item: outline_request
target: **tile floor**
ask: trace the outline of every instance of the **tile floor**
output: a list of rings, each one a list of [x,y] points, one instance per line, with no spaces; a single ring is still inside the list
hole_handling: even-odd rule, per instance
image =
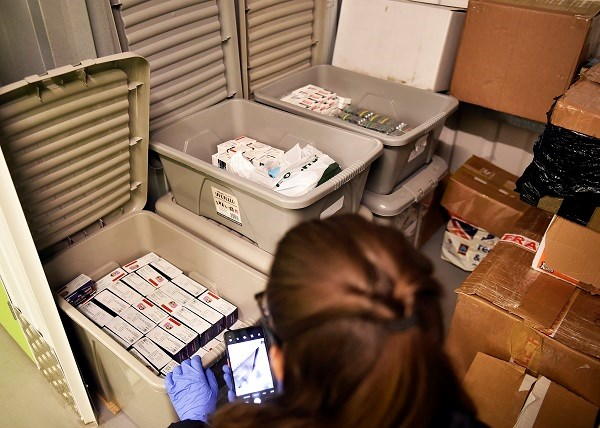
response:
[[[17,345],[4,329],[0,327],[0,417],[2,426],[21,427],[67,428],[84,426],[37,369],[34,364]],[[448,328],[455,304],[454,289],[466,279],[467,273],[441,260],[439,256],[444,231],[441,227],[424,246],[423,252],[429,256],[435,266],[436,276],[447,291],[442,303],[445,317],[446,328]],[[100,428],[133,428],[137,427],[123,412],[113,415],[100,403],[95,403],[98,410],[98,420]]]

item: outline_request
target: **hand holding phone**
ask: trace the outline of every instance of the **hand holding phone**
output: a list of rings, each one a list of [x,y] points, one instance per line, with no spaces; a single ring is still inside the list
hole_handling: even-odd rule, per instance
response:
[[[250,327],[242,329],[227,331],[224,335],[229,368],[231,368],[233,384],[233,390],[237,398],[247,402],[259,403],[276,392],[275,384],[269,361],[264,332],[262,327]]]

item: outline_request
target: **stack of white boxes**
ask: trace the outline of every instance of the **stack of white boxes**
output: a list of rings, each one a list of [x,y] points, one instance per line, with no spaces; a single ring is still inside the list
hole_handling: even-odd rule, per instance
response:
[[[182,361],[194,355],[203,356],[223,340],[225,330],[239,328],[243,326],[238,320],[238,308],[213,293],[201,284],[186,275],[174,265],[151,252],[113,271],[96,281],[82,274],[60,289],[58,294],[78,309],[156,374],[164,376]]]

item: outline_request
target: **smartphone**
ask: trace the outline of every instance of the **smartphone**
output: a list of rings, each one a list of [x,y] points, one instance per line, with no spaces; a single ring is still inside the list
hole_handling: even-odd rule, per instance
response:
[[[269,361],[264,331],[261,326],[226,331],[224,335],[228,364],[232,371],[233,385],[236,397],[246,402],[261,403],[265,398],[276,393],[275,383]]]

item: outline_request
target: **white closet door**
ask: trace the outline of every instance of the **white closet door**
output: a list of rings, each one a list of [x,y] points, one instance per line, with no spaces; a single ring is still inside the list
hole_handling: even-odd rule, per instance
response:
[[[96,422],[92,407],[63,326],[48,283],[39,258],[2,152],[0,150],[0,274],[11,301],[17,311],[36,359],[36,363],[53,387],[58,390],[68,404],[77,412],[84,423]]]

